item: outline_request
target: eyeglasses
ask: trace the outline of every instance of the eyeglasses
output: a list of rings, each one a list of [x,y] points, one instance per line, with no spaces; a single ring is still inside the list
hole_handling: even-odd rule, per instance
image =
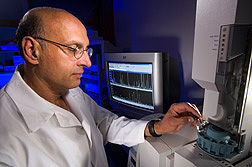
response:
[[[67,48],[71,51],[72,51],[74,55],[73,55],[76,59],[80,59],[83,55],[85,51],[88,53],[89,57],[91,57],[93,53],[93,49],[91,48],[84,49],[83,47],[83,49],[79,49],[78,47],[75,48],[62,44],[46,39],[39,37],[33,37],[34,39],[38,39],[43,40],[52,44],[62,46]]]

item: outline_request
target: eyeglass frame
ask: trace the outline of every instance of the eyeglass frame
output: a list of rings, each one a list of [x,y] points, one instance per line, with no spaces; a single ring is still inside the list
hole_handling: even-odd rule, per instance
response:
[[[79,49],[78,47],[74,48],[60,43],[54,41],[39,37],[33,37],[34,39],[38,39],[43,40],[50,43],[55,45],[59,45],[67,48],[74,52],[74,57],[78,60],[79,59],[82,57],[84,52],[87,51],[87,52],[89,56],[89,58],[91,57],[93,53],[93,49],[88,47],[89,48],[85,49],[83,48],[82,52],[81,50],[80,53],[83,52],[80,57],[76,57],[75,55],[77,54],[75,54]]]

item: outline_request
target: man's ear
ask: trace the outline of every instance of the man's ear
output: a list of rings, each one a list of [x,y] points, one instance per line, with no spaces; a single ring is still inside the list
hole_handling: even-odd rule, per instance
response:
[[[40,45],[39,44],[35,39],[29,36],[25,36],[22,41],[22,47],[25,59],[30,63],[34,65],[38,64],[39,63],[38,59],[38,55],[39,51],[38,49]]]

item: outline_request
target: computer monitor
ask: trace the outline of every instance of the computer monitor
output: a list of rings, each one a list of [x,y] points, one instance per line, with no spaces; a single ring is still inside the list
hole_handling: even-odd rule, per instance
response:
[[[167,53],[105,53],[105,58],[107,81],[108,88],[109,100],[113,110],[121,115],[124,115],[133,118],[140,118],[147,115],[157,113],[166,113],[172,103],[179,101],[180,93],[180,79],[178,62],[173,58],[169,57]]]

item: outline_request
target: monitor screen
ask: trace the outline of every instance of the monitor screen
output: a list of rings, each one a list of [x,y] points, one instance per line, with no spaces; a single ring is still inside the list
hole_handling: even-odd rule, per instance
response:
[[[117,101],[138,107],[150,110],[154,110],[153,94],[152,69],[152,64],[150,63],[136,63],[116,62],[108,62],[108,72],[109,78],[108,76],[109,81],[111,96],[112,99]]]

